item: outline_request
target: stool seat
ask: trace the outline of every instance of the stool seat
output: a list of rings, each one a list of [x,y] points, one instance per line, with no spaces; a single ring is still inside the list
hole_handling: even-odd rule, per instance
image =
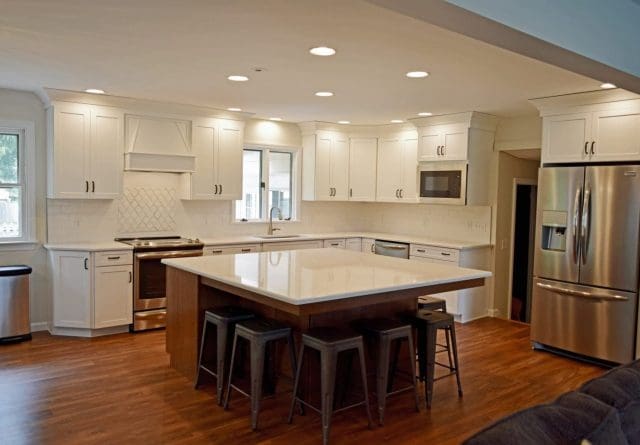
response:
[[[418,320],[418,323],[423,322],[429,325],[437,326],[436,327],[449,325],[449,324],[453,323],[454,319],[453,315],[445,313],[439,311],[423,310],[419,310],[415,315],[415,319]]]
[[[361,341],[361,335],[354,331],[349,329],[339,328],[318,327],[312,328],[303,333],[302,337],[308,341],[318,343],[329,345],[336,345],[342,343]]]
[[[425,309],[434,311],[438,311],[447,312],[446,307],[446,300],[438,298],[431,296],[424,296],[418,298],[418,309]]]
[[[210,309],[205,312],[205,318],[212,318],[218,320],[227,319],[225,320],[239,321],[254,318],[254,314],[250,311],[243,308],[236,307],[232,306],[224,306]]]
[[[291,330],[291,328],[277,321],[268,319],[258,318],[254,318],[239,322],[236,326],[236,330],[240,330],[245,333],[253,335],[287,335]]]

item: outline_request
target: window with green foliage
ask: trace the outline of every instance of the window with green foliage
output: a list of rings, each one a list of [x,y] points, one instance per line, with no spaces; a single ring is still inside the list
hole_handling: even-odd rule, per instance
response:
[[[22,225],[23,213],[23,206],[22,202],[23,192],[23,177],[21,165],[20,147],[22,142],[20,133],[16,132],[6,132],[0,132],[0,240],[5,240],[23,238],[23,229]]]

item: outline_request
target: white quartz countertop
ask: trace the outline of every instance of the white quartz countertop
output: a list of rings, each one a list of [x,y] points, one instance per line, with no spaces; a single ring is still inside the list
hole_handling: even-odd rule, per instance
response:
[[[386,233],[360,232],[337,232],[333,233],[321,233],[299,234],[299,236],[283,238],[263,238],[249,235],[243,236],[224,236],[212,238],[200,238],[205,245],[212,246],[216,246],[242,244],[260,244],[264,243],[305,241],[320,240],[338,238],[368,238],[407,243],[412,244],[422,244],[453,249],[462,250],[490,247],[492,244],[455,240],[448,240],[408,235],[401,235]]]
[[[301,305],[355,297],[398,290],[490,277],[491,272],[446,265],[418,262],[340,249],[308,249],[285,251],[168,259],[161,260],[165,264],[192,273],[294,305]]]
[[[114,241],[105,241],[103,242],[91,242],[69,243],[49,243],[44,245],[45,248],[49,250],[62,250],[85,251],[98,251],[121,250],[133,250],[132,246],[122,243]]]

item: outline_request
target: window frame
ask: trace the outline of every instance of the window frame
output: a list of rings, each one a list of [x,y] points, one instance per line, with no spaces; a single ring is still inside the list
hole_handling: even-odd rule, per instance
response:
[[[21,237],[0,238],[0,250],[11,250],[12,247],[37,243],[36,238],[35,221],[36,217],[35,194],[35,126],[33,122],[27,121],[20,121],[0,119],[0,133],[18,135],[18,184],[21,188],[20,213]]]
[[[239,200],[233,200],[231,208],[233,222],[239,224],[263,224],[269,221],[269,168],[269,154],[272,152],[289,153],[292,155],[291,164],[291,199],[292,207],[290,220],[278,220],[278,223],[294,223],[300,221],[300,212],[301,180],[300,176],[301,170],[300,147],[295,147],[261,144],[247,144],[243,146],[243,154],[245,150],[261,151],[261,182],[265,182],[261,192],[261,201],[260,206],[261,214],[259,219],[245,220],[237,219],[236,214],[236,207]]]

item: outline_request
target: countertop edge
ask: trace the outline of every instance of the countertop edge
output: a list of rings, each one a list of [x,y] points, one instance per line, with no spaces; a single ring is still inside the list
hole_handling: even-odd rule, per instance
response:
[[[44,248],[50,251],[87,251],[92,252],[116,250],[133,250],[132,246],[114,241],[110,242],[86,243],[48,243],[44,244]]]

